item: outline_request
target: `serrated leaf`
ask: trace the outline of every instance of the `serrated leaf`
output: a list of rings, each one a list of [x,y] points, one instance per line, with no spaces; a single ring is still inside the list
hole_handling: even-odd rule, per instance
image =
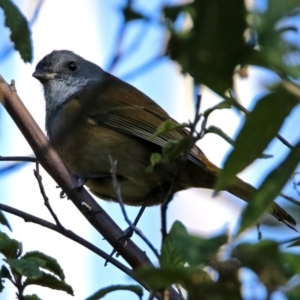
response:
[[[190,125],[186,123],[180,124],[179,124],[173,120],[172,119],[168,119],[168,120],[164,122],[156,129],[155,133],[151,136],[150,140],[152,141],[153,140],[157,137],[164,134],[177,129],[185,128],[189,126]]]
[[[235,179],[236,175],[261,155],[263,151],[268,145],[278,132],[284,121],[294,107],[299,103],[299,99],[282,88],[279,88],[276,93],[272,93],[265,96],[257,102],[252,112],[248,114],[245,123],[235,141],[235,146],[231,153],[228,156],[224,164],[224,168],[221,172],[215,189],[219,191],[224,189]]]
[[[0,0],[0,7],[3,9],[5,17],[5,25],[10,29],[11,33],[10,37],[15,46],[15,48],[20,54],[24,62],[32,62],[32,51],[31,34],[27,20],[18,8],[14,3],[8,0]]]
[[[186,262],[183,258],[180,252],[177,247],[177,242],[176,240],[179,234],[180,236],[187,235],[188,235],[186,229],[182,223],[178,221],[175,221],[172,226],[170,231],[167,236],[164,240],[162,245],[161,254],[159,259],[161,268],[171,266],[176,267],[183,267]]]
[[[300,159],[300,141],[293,148],[284,160],[271,172],[270,172],[261,185],[254,193],[251,197],[248,205],[243,212],[242,217],[239,233],[254,224],[261,215],[272,206],[273,201],[283,188],[286,183],[290,178],[293,172],[299,163]]]
[[[12,229],[10,225],[3,212],[1,210],[0,213],[0,224],[1,224],[8,227],[10,230],[11,232],[12,230]]]
[[[13,239],[9,238],[10,237],[6,234],[0,231],[0,253],[1,253],[7,258],[15,258],[19,256],[20,252],[20,243],[17,241]]]
[[[12,280],[12,277],[10,272],[8,268],[4,265],[2,265],[0,272],[0,278],[5,278],[11,280]]]
[[[31,252],[27,252],[22,258],[26,259],[33,258],[37,258],[43,260],[45,264],[42,266],[41,267],[49,271],[54,273],[56,275],[61,279],[64,280],[65,278],[64,272],[63,271],[61,267],[58,263],[57,260],[41,252],[37,251],[33,251]]]
[[[28,300],[43,300],[36,295],[37,294],[33,294],[31,295],[27,295],[23,296],[23,298],[21,299]]]
[[[39,278],[42,276],[42,272],[39,267],[44,267],[46,263],[42,260],[38,258],[30,258],[26,259],[24,258],[20,258],[18,259],[6,259],[6,261],[14,271],[26,277],[34,279]]]
[[[107,287],[99,290],[95,293],[87,298],[85,299],[88,300],[95,300],[100,299],[106,296],[108,293],[116,291],[130,291],[136,294],[139,298],[140,299],[142,299],[143,294],[143,290],[141,286],[137,285],[113,285],[108,287]]]
[[[34,279],[26,279],[24,283],[24,286],[33,285],[37,285],[47,287],[52,289],[64,291],[71,295],[75,294],[74,293],[72,287],[65,282],[50,274],[49,274],[42,272],[42,276],[38,278]]]

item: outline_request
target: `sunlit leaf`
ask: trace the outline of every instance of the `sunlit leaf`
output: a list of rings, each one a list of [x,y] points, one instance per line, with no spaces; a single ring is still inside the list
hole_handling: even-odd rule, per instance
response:
[[[162,246],[160,259],[160,263],[161,267],[175,266],[182,267],[183,267],[186,261],[183,258],[180,252],[179,250],[178,252],[177,241],[178,235],[182,236],[184,235],[188,235],[186,229],[183,224],[177,221],[175,222],[174,222],[167,236],[164,240]]]
[[[180,124],[179,124],[173,120],[172,119],[168,119],[168,120],[164,122],[157,128],[156,132],[152,135],[151,140],[153,140],[160,135],[162,135],[171,131],[178,129],[184,128],[189,126],[190,125],[186,123]]]
[[[29,278],[36,279],[41,277],[42,276],[42,272],[39,267],[44,267],[45,263],[43,260],[36,258],[30,258],[26,259],[24,258],[20,258],[18,259],[7,259],[6,261],[14,271],[20,274]]]

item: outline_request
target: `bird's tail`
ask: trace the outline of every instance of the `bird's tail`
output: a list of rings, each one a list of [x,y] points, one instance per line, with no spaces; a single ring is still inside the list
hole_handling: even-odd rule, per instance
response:
[[[230,193],[243,200],[247,202],[249,202],[250,199],[252,195],[256,190],[254,187],[238,178],[236,178],[234,183],[229,186],[226,190]],[[289,227],[297,231],[294,227],[296,224],[296,222],[294,218],[282,208],[278,205],[275,202],[272,211],[270,212],[276,219],[285,224]]]

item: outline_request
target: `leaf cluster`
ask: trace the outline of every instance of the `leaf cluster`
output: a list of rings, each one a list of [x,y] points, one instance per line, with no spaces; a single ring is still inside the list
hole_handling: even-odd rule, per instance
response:
[[[138,277],[147,283],[155,291],[162,291],[168,289],[171,285],[178,284],[186,290],[188,300],[203,299],[243,299],[243,286],[245,283],[245,278],[241,275],[243,270],[247,269],[251,270],[265,287],[269,296],[278,291],[285,292],[289,299],[293,299],[299,290],[300,286],[299,275],[300,255],[284,252],[278,244],[271,240],[267,240],[258,244],[240,243],[242,244],[232,243],[228,244],[228,235],[224,232],[216,236],[209,238],[204,238],[189,234],[183,224],[177,221],[174,222],[170,231],[162,246],[160,260],[160,265],[158,268],[150,267],[144,267],[136,271]],[[296,284],[290,285],[293,280]],[[298,281],[294,279],[298,277]]]
[[[5,264],[3,264],[0,270],[0,294],[4,288],[4,281],[6,280],[12,283],[16,287],[18,299],[34,300],[41,299],[36,295],[24,294],[26,286],[37,285],[66,292],[71,295],[73,295],[73,290],[71,286],[66,283],[64,273],[61,267],[55,259],[39,251],[34,251],[28,252],[22,255],[22,244],[16,240],[12,239],[6,234],[0,231],[0,252],[4,257]]]

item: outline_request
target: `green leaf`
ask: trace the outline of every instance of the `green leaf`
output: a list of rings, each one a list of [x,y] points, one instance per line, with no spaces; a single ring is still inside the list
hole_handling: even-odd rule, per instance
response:
[[[36,295],[37,294],[33,294],[31,295],[27,295],[23,296],[23,298],[21,299],[28,300],[43,300]]]
[[[210,238],[202,238],[197,236],[187,235],[180,235],[180,234],[176,237],[177,245],[178,249],[185,260],[192,266],[197,266],[207,264],[216,256],[218,251],[222,245],[226,243],[228,238],[227,235],[223,234]]]
[[[106,296],[108,293],[116,291],[130,291],[136,294],[139,298],[140,299],[142,299],[143,293],[143,289],[138,285],[113,285],[99,290],[95,293],[87,298],[85,299],[88,300],[95,300],[100,299]]]
[[[32,279],[34,278],[29,278],[25,280],[24,285],[24,286],[33,285],[37,285],[47,287],[52,289],[64,291],[71,295],[75,294],[74,293],[72,287],[69,285],[64,281],[60,280],[56,277],[50,274],[49,274],[42,272],[42,276],[38,278]]]
[[[300,141],[293,148],[284,160],[271,172],[269,174],[258,189],[254,193],[251,198],[248,205],[243,212],[242,217],[239,233],[255,223],[260,216],[267,210],[272,207],[273,201],[283,188],[286,183],[290,178],[293,172],[299,163],[300,159]]]
[[[178,129],[185,128],[185,127],[189,127],[189,124],[185,123],[181,124],[179,124],[173,120],[172,119],[168,119],[168,120],[164,122],[158,127],[156,131],[152,136],[150,140],[152,141],[153,140],[160,135],[162,135],[171,131]]]
[[[300,286],[298,285],[294,287],[295,288],[289,289],[287,290],[286,295],[288,300],[298,300],[299,298],[300,290]]]
[[[196,84],[201,83],[209,87],[218,94],[222,94],[227,89],[232,86],[232,76],[237,65],[241,64],[243,56],[246,56],[249,47],[245,44],[244,34],[247,27],[245,16],[245,8],[244,1],[236,0],[228,1],[193,1],[185,6],[179,7],[165,9],[166,14],[173,20],[181,13],[189,14],[191,27],[183,27],[179,29],[176,23],[170,22],[169,26],[170,30],[170,38],[168,44],[168,53],[172,59],[179,63],[183,72],[189,73],[194,79]]]
[[[28,24],[27,20],[18,8],[14,3],[8,0],[0,0],[0,7],[3,9],[5,17],[5,25],[10,29],[11,33],[10,37],[15,46],[15,48],[20,54],[24,62],[32,62],[32,54],[31,33]]]
[[[163,162],[164,160],[161,154],[157,153],[152,153],[150,157],[150,165],[147,167],[146,172],[149,173],[153,172],[154,166],[158,164]]]
[[[42,260],[38,258],[30,258],[26,259],[24,258],[20,258],[18,259],[7,259],[6,261],[14,271],[26,277],[34,279],[39,278],[42,276],[42,272],[39,267],[44,267],[46,263]]]
[[[22,258],[26,259],[33,258],[37,258],[43,260],[45,264],[42,266],[41,267],[49,271],[54,273],[56,275],[61,279],[64,280],[65,278],[64,272],[63,271],[61,267],[58,263],[57,260],[41,252],[37,251],[33,251],[31,252],[27,252]]]
[[[7,226],[10,230],[11,232],[12,230],[12,229],[8,221],[2,211],[0,211],[0,224]]]
[[[300,274],[300,256],[296,254],[282,252],[281,255],[282,262],[284,267],[283,266],[283,271],[286,276],[290,278],[294,276],[296,274]]]
[[[283,78],[291,76],[298,78],[300,75],[299,67],[293,65],[289,65],[285,62],[284,57],[285,56],[292,53],[299,55],[299,50],[293,44],[282,37],[282,33],[291,30],[297,31],[297,28],[293,29],[293,25],[288,27],[283,25],[290,22],[282,22],[284,18],[288,17],[294,10],[296,12],[300,2],[297,0],[282,1],[278,0],[268,1],[268,9],[263,13],[253,13],[249,15],[252,21],[251,27],[258,33],[258,41],[260,45],[260,51],[255,51],[246,59],[246,63],[265,67],[275,71]]]
[[[210,127],[206,129],[206,133],[213,133],[219,136],[229,143],[229,144],[234,145],[234,140],[230,137],[222,130],[219,128],[215,126],[210,126]]]
[[[205,282],[211,282],[211,279],[206,272],[201,269],[197,268],[185,267],[173,267],[169,266],[169,267],[160,268],[148,267],[143,267],[136,270],[136,276],[141,280],[149,285],[152,290],[157,291],[164,290],[168,288],[172,285],[177,283],[187,287],[190,284],[199,284]]]
[[[183,224],[176,220],[171,228],[175,228],[172,231],[172,242],[176,248],[176,252],[180,254],[182,262],[188,262],[192,266],[197,266],[208,263],[216,254],[220,247],[226,243],[227,239],[227,235],[223,234],[210,238],[202,238],[197,236],[189,235],[186,230]]]
[[[236,258],[240,261],[242,267],[246,267],[253,271],[258,275],[260,279],[266,286],[268,290],[276,290],[280,286],[284,285],[290,277],[285,274],[286,263],[283,260],[282,255],[278,246],[275,242],[270,240],[268,241],[263,241],[258,244],[242,244],[236,247],[232,252],[232,256]]]
[[[1,253],[7,258],[15,258],[19,256],[21,251],[21,243],[13,239],[9,238],[10,237],[6,234],[0,231],[0,253]]]
[[[209,108],[203,112],[203,116],[206,118],[208,118],[210,114],[216,110],[224,109],[228,109],[232,108],[232,104],[228,101],[226,100],[224,101],[223,101],[214,106]]]
[[[224,168],[220,173],[219,179],[215,188],[218,191],[223,190],[235,179],[236,175],[261,155],[263,151],[268,145],[278,132],[284,121],[294,107],[299,103],[299,99],[282,88],[280,88],[275,92],[267,95],[258,101],[252,112],[248,114],[245,123],[235,141],[235,146],[234,148],[227,158],[224,164]]]
[[[188,149],[190,149],[194,142],[193,138],[189,136],[187,136],[179,140],[171,140],[169,141],[163,146],[162,151],[163,158],[170,162],[174,161],[186,153]]]
[[[183,258],[177,247],[177,243],[176,239],[177,239],[179,234],[180,236],[187,235],[188,235],[186,229],[183,224],[178,221],[175,221],[172,226],[170,231],[167,236],[164,240],[162,246],[160,259],[160,264],[161,268],[170,266],[177,267],[183,267],[186,261]]]

